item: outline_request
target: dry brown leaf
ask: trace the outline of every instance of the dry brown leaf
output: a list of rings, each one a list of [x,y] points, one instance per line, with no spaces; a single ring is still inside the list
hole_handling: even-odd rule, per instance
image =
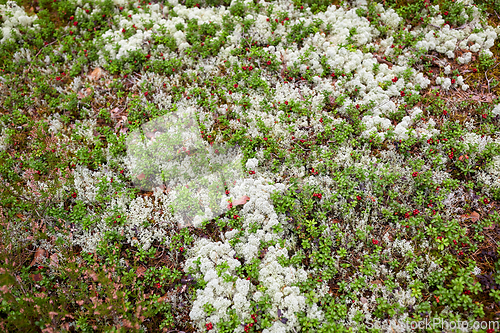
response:
[[[137,273],[138,277],[140,277],[144,274],[143,273],[148,269],[143,266],[139,266],[136,272],[136,275]]]
[[[49,265],[54,267],[58,267],[58,257],[56,253],[55,253],[50,256],[50,263]]]
[[[480,217],[479,213],[478,213],[474,211],[474,212],[471,213],[470,217],[473,222],[477,222],[480,218]]]
[[[122,118],[121,117],[121,115],[122,111],[118,108],[114,108],[114,109],[110,111],[111,115],[111,118],[116,119]]]
[[[143,173],[140,174],[136,177],[140,180],[146,179],[145,178],[145,174]]]
[[[42,263],[43,258],[46,257],[46,250],[42,249],[44,248],[39,248],[35,253],[34,259],[33,260],[30,265],[31,266],[35,265],[37,263]]]
[[[145,135],[148,139],[151,139],[155,137],[155,133],[151,132],[146,132]]]
[[[128,123],[127,122],[127,117],[125,116],[121,116],[121,120],[119,120],[115,126],[115,130],[119,130],[117,129],[120,128],[120,133],[125,133],[128,129],[129,128],[124,127],[124,124]],[[125,128],[125,132],[124,131]]]
[[[169,297],[168,294],[165,294],[165,295],[159,298],[158,298],[157,302],[160,303],[167,301]]]
[[[246,196],[243,196],[234,202],[233,201],[233,206],[243,205],[251,198],[249,197],[245,195]]]
[[[460,216],[464,219],[471,219],[473,223],[474,222],[477,222],[480,218],[480,214],[474,211],[470,215],[464,214]]]
[[[35,282],[41,281],[42,279],[42,275],[40,274],[32,274],[31,277]]]
[[[104,71],[99,67],[96,67],[89,76],[89,79],[92,80],[98,80],[104,75]]]

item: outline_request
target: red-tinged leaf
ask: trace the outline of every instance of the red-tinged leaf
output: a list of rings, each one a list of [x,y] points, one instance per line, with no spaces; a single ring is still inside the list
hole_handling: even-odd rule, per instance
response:
[[[145,174],[143,173],[140,174],[136,177],[140,180],[146,179],[145,178]]]
[[[54,317],[58,315],[58,313],[53,311],[51,311],[47,314],[49,314],[51,320],[53,320]]]
[[[88,275],[96,282],[98,281],[98,275],[94,272],[92,272]]]

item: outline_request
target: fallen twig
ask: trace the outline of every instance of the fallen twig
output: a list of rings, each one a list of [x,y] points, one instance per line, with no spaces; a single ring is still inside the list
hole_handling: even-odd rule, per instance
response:
[[[496,11],[495,9],[494,11],[498,19],[500,20],[500,17]]]
[[[34,61],[41,52],[45,47],[53,44],[58,41],[56,40],[43,46],[37,53],[34,57],[32,61]],[[31,62],[29,68],[28,66],[28,73],[30,69],[33,62]]]
[[[392,67],[393,65],[394,67],[394,64],[386,60],[381,58],[380,56],[376,55],[375,57],[379,63],[382,63]]]
[[[487,82],[488,88],[488,93],[491,93],[489,82],[491,81],[487,78],[487,72],[488,72],[490,68],[488,68],[485,72],[485,77]],[[499,62],[492,68],[490,69],[492,69],[496,68],[500,62]]]

